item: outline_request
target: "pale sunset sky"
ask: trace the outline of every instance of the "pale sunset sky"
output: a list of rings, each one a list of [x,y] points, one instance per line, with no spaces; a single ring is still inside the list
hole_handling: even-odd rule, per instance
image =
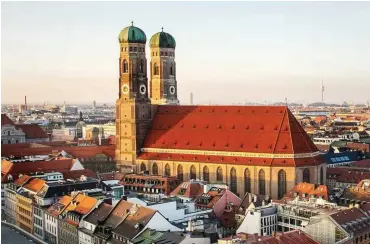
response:
[[[119,32],[134,21],[134,25],[142,29],[147,34],[147,58],[150,63],[148,42],[153,34],[160,31],[162,27],[176,39],[177,82],[180,102],[187,105],[189,98],[189,93],[193,91],[195,103],[216,103],[225,104],[251,102],[274,102],[283,101],[308,103],[321,101],[321,79],[325,80],[325,102],[341,103],[345,100],[363,104],[370,99],[370,2],[2,2],[1,14],[1,87],[2,103],[22,103],[26,94],[29,103],[63,103],[92,103],[93,99],[100,103],[114,103],[118,95],[118,82]]]

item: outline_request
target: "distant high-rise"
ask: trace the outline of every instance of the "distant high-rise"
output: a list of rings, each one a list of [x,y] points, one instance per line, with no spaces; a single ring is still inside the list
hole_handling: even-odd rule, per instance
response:
[[[96,101],[94,99],[93,104],[93,108],[95,111],[96,107]]]
[[[192,105],[193,105],[193,94],[191,91],[189,99],[189,104]]]

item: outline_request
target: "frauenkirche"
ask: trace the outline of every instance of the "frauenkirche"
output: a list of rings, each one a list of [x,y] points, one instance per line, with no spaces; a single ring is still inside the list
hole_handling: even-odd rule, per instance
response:
[[[163,30],[153,35],[150,40],[150,63],[147,62],[145,47],[147,41],[145,33],[138,27],[132,25],[123,29],[119,35],[120,50],[119,67],[119,97],[116,102],[116,156],[117,166],[122,172],[129,168],[136,172],[147,171],[154,175],[175,176],[184,181],[192,179],[201,179],[205,181],[229,184],[230,190],[243,196],[245,192],[251,192],[256,194],[269,195],[273,198],[279,198],[301,181],[324,185],[326,176],[325,162],[322,158],[319,151],[288,108],[284,106],[181,106],[177,97],[177,88],[175,54],[176,43],[174,38]],[[148,80],[147,65],[150,65],[150,83]]]

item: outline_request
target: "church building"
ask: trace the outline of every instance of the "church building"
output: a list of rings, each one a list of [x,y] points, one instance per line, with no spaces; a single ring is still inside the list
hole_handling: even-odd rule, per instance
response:
[[[247,192],[270,196],[275,199],[279,199],[290,189],[300,182],[319,184],[325,184],[326,172],[325,161],[318,150],[289,109],[283,106],[181,106],[177,97],[177,88],[175,55],[176,43],[174,38],[163,30],[153,35],[149,42],[149,55],[151,60],[147,63],[145,46],[147,41],[145,33],[133,24],[122,30],[119,36],[120,49],[119,68],[119,97],[116,102],[116,158],[117,166],[122,172],[132,170],[137,173],[147,171],[153,175],[175,176],[183,181],[198,179],[214,183],[227,183],[231,191],[243,196]],[[148,82],[147,65],[150,65],[150,82]]]

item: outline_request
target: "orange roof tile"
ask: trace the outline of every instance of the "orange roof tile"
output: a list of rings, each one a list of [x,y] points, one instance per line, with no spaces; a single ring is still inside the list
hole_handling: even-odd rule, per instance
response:
[[[27,175],[23,175],[22,177],[17,179],[14,183],[17,185],[21,186],[26,183],[30,178],[31,180],[31,176]]]
[[[199,196],[203,193],[203,185],[197,182],[183,182],[170,193],[171,196],[181,196],[189,198],[195,198]]]
[[[159,107],[153,120],[151,128],[148,132],[142,148],[152,148],[175,149],[238,152],[271,153],[285,154],[300,153],[308,153],[317,152],[318,150],[294,116],[286,107],[276,106],[178,106],[164,105]],[[286,160],[284,166],[295,166],[295,160]],[[142,158],[145,153],[141,153],[140,160]],[[308,160],[307,164],[315,163]],[[244,161],[243,164],[249,164]]]
[[[46,182],[43,180],[38,178],[34,178],[29,181],[28,182],[25,186],[24,184],[24,188],[37,193],[37,192],[41,190],[41,189],[45,184]]]
[[[285,196],[286,197],[290,198],[294,198],[296,193],[300,198],[305,198],[309,199],[310,195],[315,195],[315,197],[320,197],[320,195],[323,199],[327,200],[329,199],[329,195],[327,186],[325,185],[319,185],[319,186],[315,188],[315,185],[313,184],[303,182],[298,184],[289,191]],[[303,194],[305,194],[305,196],[303,197]]]

